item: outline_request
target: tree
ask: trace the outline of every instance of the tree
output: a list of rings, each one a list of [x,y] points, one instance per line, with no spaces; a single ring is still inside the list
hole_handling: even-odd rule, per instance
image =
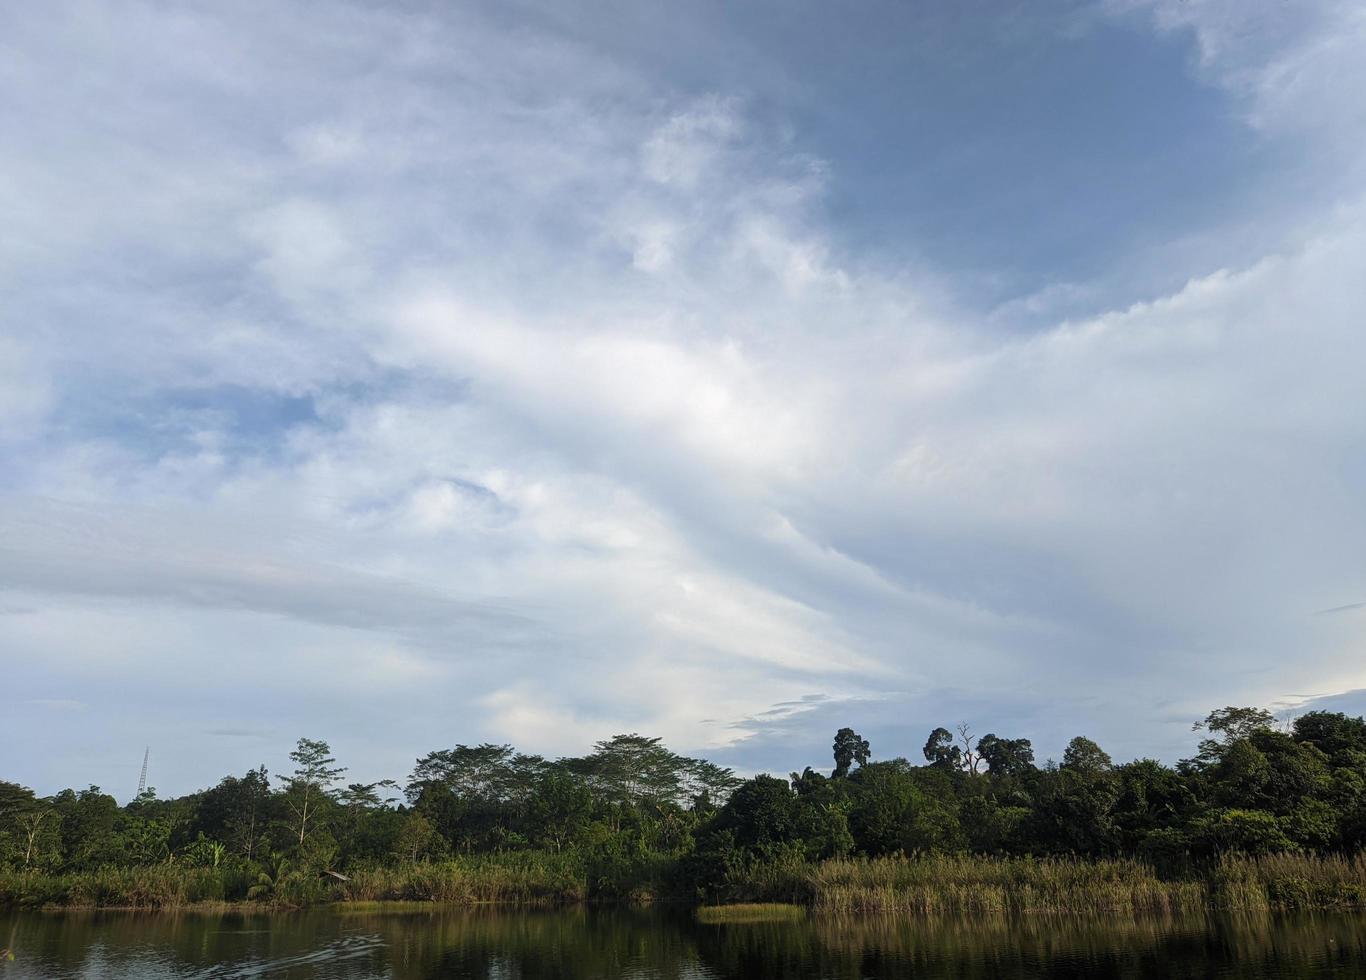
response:
[[[1069,742],[1064,752],[1062,768],[1089,774],[1101,773],[1110,771],[1113,765],[1111,757],[1095,742],[1082,736],[1076,736]]]
[[[1193,822],[1194,841],[1197,848],[1206,853],[1237,852],[1252,855],[1261,855],[1290,850],[1294,843],[1286,836],[1281,823],[1273,814],[1261,810],[1223,809]]]
[[[418,807],[451,843],[466,850],[484,846],[501,847],[508,841],[514,825],[527,806],[537,780],[548,768],[542,757],[517,753],[511,745],[484,743],[473,746],[460,744],[451,749],[435,751],[418,760],[405,791],[409,801]]]
[[[1030,740],[1024,738],[1012,739],[1005,739],[990,733],[981,737],[977,744],[978,755],[993,776],[1017,776],[1033,768],[1034,756]]]
[[[589,789],[566,772],[551,771],[542,778],[531,801],[528,817],[530,826],[539,843],[552,845],[557,852],[580,837],[591,820],[593,800]]]
[[[1119,794],[1117,782],[1108,772],[1089,773],[1076,769],[1045,770],[1032,774],[1034,802],[1030,816],[1021,829],[1027,844],[1042,850],[1087,854],[1111,853],[1118,844],[1118,829],[1115,818],[1115,808]]]
[[[729,768],[721,767],[703,760],[687,759],[683,772],[683,791],[693,810],[699,813],[709,813],[723,805],[732,793],[743,781]]]
[[[904,758],[862,766],[850,779],[854,792],[848,822],[856,848],[869,855],[936,850],[957,850],[961,836],[955,804],[951,793],[944,797],[925,792],[917,779],[917,772]]]
[[[289,756],[297,767],[290,779],[288,804],[297,821],[297,845],[302,848],[309,831],[316,822],[319,809],[330,797],[333,785],[345,771],[346,767],[335,767],[336,758],[331,757],[329,744],[325,741],[299,738],[296,749]]]
[[[781,845],[800,841],[802,825],[800,802],[785,781],[768,775],[759,775],[742,784],[718,814],[714,827],[719,831],[729,832],[737,845],[769,856]]]
[[[931,732],[923,749],[923,755],[931,767],[947,771],[956,771],[963,766],[963,751],[955,745],[953,733],[941,726]]]
[[[1199,743],[1197,761],[1202,764],[1212,764],[1218,761],[1229,746],[1240,740],[1248,737],[1258,731],[1271,729],[1275,719],[1272,713],[1262,708],[1230,706],[1212,711],[1203,719],[1192,726],[1192,731],[1207,730],[1211,737],[1204,739]]]
[[[384,821],[384,817],[392,813],[389,807],[396,799],[390,791],[397,788],[396,782],[390,778],[370,783],[351,783],[335,794],[335,800],[342,810],[337,831],[344,855],[351,857],[365,851],[374,855],[383,853],[389,849],[390,840],[397,829],[397,822]],[[383,841],[377,849],[375,838],[377,833]]]
[[[267,817],[270,799],[269,777],[265,766],[261,765],[240,778],[229,776],[223,779],[218,786],[206,793],[200,808],[201,820],[207,811],[212,817],[206,829],[210,838],[221,839],[231,844],[248,860],[256,859]]]
[[[1366,720],[1361,717],[1350,717],[1342,713],[1322,711],[1312,711],[1295,718],[1292,729],[1295,741],[1312,743],[1328,756],[1334,757],[1346,752],[1366,752]]]
[[[20,813],[18,817],[18,824],[22,831],[23,851],[23,869],[27,870],[44,862],[45,856],[49,863],[55,858],[60,847],[60,817],[56,810],[42,802],[38,802],[32,807]]]
[[[0,868],[10,864],[26,871],[34,867],[54,864],[60,849],[58,826],[59,815],[49,801],[37,799],[32,790],[17,784],[0,780]]]
[[[118,862],[119,855],[115,842],[114,830],[119,812],[117,801],[113,797],[103,793],[98,786],[93,785],[82,791],[64,790],[52,799],[52,806],[60,819],[61,847],[65,863],[71,869],[87,869]]]
[[[966,722],[960,722],[956,727],[956,729],[961,747],[960,753],[961,763],[968,772],[974,775],[979,774],[979,768],[982,762],[980,751],[980,743],[975,739],[969,726]]]
[[[590,784],[609,802],[629,806],[653,806],[665,802],[682,802],[685,796],[685,778],[694,761],[677,755],[664,746],[660,738],[631,733],[618,735],[596,743],[593,754],[577,763],[577,768],[587,776]]]
[[[1187,780],[1174,770],[1155,760],[1145,759],[1123,764],[1114,770],[1119,786],[1119,796],[1115,806],[1116,820],[1122,846],[1132,851],[1147,847],[1144,842],[1160,831],[1164,837],[1151,839],[1164,845],[1181,841],[1179,827],[1187,821],[1197,804],[1196,796]]]
[[[511,745],[484,743],[476,746],[458,745],[452,749],[434,751],[418,760],[407,787],[409,801],[417,801],[423,788],[439,784],[457,796],[487,804],[508,801],[522,784],[523,770],[543,761],[538,758],[518,755]]]
[[[845,727],[836,732],[833,744],[833,752],[836,765],[832,773],[832,778],[843,778],[848,776],[853,762],[857,761],[860,766],[867,764],[870,754],[870,746],[868,741],[860,737],[853,729]]]
[[[346,788],[336,793],[336,799],[338,803],[350,810],[357,811],[376,808],[393,802],[395,798],[389,794],[381,798],[380,790],[395,789],[397,785],[393,779],[384,779],[370,784],[356,783],[348,784]]]
[[[808,766],[800,773],[794,772],[790,773],[790,783],[793,790],[800,798],[820,792],[827,782],[827,777]]]
[[[1028,807],[1003,805],[991,796],[972,796],[962,801],[959,810],[959,822],[969,847],[974,852],[999,853],[1013,844],[1018,835],[1018,829],[1031,812]]]
[[[260,765],[254,770],[249,770],[239,783],[239,791],[226,825],[231,839],[236,841],[241,851],[248,860],[255,859],[270,798],[269,778],[266,766]]]
[[[404,820],[394,844],[394,853],[403,860],[409,863],[414,863],[439,853],[444,846],[444,842],[429,820],[420,813],[412,813]]]

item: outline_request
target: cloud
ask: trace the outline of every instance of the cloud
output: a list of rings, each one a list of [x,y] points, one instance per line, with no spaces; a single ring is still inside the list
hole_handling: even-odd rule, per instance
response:
[[[809,94],[756,61],[751,85],[686,85],[600,36],[535,18],[518,32],[460,5],[427,13],[330,4],[309,15],[278,6],[168,14],[131,2],[54,21],[37,9],[12,12],[4,52],[24,140],[8,129],[0,186],[23,186],[0,260],[13,300],[0,315],[0,590],[0,653],[22,691],[67,691],[89,707],[42,759],[1,759],[29,784],[126,780],[128,747],[153,743],[159,786],[181,790],[264,761],[278,768],[295,733],[327,738],[358,775],[393,776],[422,751],[490,739],[545,753],[578,752],[615,731],[646,731],[743,768],[786,771],[826,759],[830,732],[848,723],[871,737],[878,757],[916,756],[929,728],[962,720],[1033,738],[1044,756],[1082,729],[1119,755],[1188,752],[1189,720],[1226,701],[1272,702],[1291,691],[1360,689],[1360,640],[1342,599],[1364,593],[1366,414],[1360,381],[1366,200],[1341,151],[1360,109],[1328,83],[1348,67],[1334,35],[1360,26],[1346,5],[1106,4],[1098,13],[1192,50],[1190,86],[1213,84],[1260,141],[1333,178],[1300,200],[1289,193],[1306,171],[1287,162],[1278,192],[1294,215],[1266,222],[1252,197],[1239,217],[1189,231],[1217,242],[1192,262],[1189,241],[1131,245],[1185,283],[1138,303],[1110,277],[1039,282],[1013,303],[956,302],[977,279],[911,265],[848,234],[835,168],[803,142]],[[921,148],[927,169],[999,145],[987,117],[957,145]],[[35,700],[7,719],[12,737],[43,707]],[[59,83],[74,56],[86,67],[70,88]],[[1097,44],[1099,29],[1049,43]]]
[[[34,426],[43,419],[51,407],[52,399],[50,384],[46,372],[35,362],[32,354],[25,346],[0,336],[0,440],[19,441],[31,432]]]
[[[1269,132],[1285,132],[1350,152],[1361,163],[1360,143],[1352,137],[1366,122],[1366,112],[1354,94],[1366,80],[1366,71],[1357,55],[1366,36],[1366,17],[1359,4],[1344,0],[1297,4],[1243,3],[1233,0],[1109,0],[1108,6],[1116,12],[1145,11],[1163,32],[1188,32],[1196,41],[1200,71],[1241,99],[1249,124]]]
[[[26,699],[23,703],[27,705],[31,705],[45,709],[59,711],[85,711],[88,707],[87,703],[74,699],[52,698],[40,698],[36,699]]]

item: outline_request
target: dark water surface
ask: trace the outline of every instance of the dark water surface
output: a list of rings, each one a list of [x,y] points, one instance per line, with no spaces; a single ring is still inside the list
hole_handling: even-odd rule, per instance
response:
[[[378,978],[784,978],[1023,978],[1027,977],[1216,978],[1366,977],[1366,917],[1358,915],[1220,916],[1181,918],[974,917],[914,918],[901,917],[811,918],[804,922],[704,926],[683,910],[585,908],[540,912],[422,908],[418,910],[328,910],[281,914],[67,913],[0,913],[0,948],[9,947],[14,959],[0,966],[0,978]]]

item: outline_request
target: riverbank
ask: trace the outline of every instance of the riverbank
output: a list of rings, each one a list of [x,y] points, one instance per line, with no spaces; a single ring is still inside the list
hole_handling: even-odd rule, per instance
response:
[[[819,912],[844,914],[978,912],[1181,912],[1209,909],[1253,910],[1366,908],[1366,858],[1287,854],[1258,857],[1227,856],[1216,863],[1167,876],[1134,859],[1017,858],[951,855],[758,864],[728,873],[709,894],[709,904],[786,903]],[[543,907],[604,900],[638,904],[665,899],[696,903],[700,894],[687,885],[678,867],[655,864],[616,869],[615,877],[603,877],[601,868],[574,854],[520,852],[350,872],[346,880],[279,867],[265,871],[246,866],[195,869],[171,865],[107,869],[71,875],[0,873],[0,908],[211,909],[296,908],[337,903],[344,906],[394,902]]]

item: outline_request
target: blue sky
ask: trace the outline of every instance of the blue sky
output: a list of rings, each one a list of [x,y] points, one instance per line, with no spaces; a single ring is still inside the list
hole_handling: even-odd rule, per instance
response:
[[[46,791],[93,782],[126,797],[149,744],[154,785],[178,793],[262,762],[278,770],[297,736],[327,738],[359,777],[403,776],[426,750],[489,739],[557,755],[620,731],[644,731],[747,772],[826,764],[831,732],[852,724],[882,757],[917,754],[930,728],[957,723],[1033,740],[1042,758],[1084,733],[1120,757],[1188,754],[1191,721],[1226,703],[1365,709],[1366,495],[1366,288],[1365,19],[1355,3],[1143,0],[1030,3],[787,3],[162,5],[119,0],[22,6],[0,14],[0,297],[0,647],[10,699],[0,724],[0,774]]]

